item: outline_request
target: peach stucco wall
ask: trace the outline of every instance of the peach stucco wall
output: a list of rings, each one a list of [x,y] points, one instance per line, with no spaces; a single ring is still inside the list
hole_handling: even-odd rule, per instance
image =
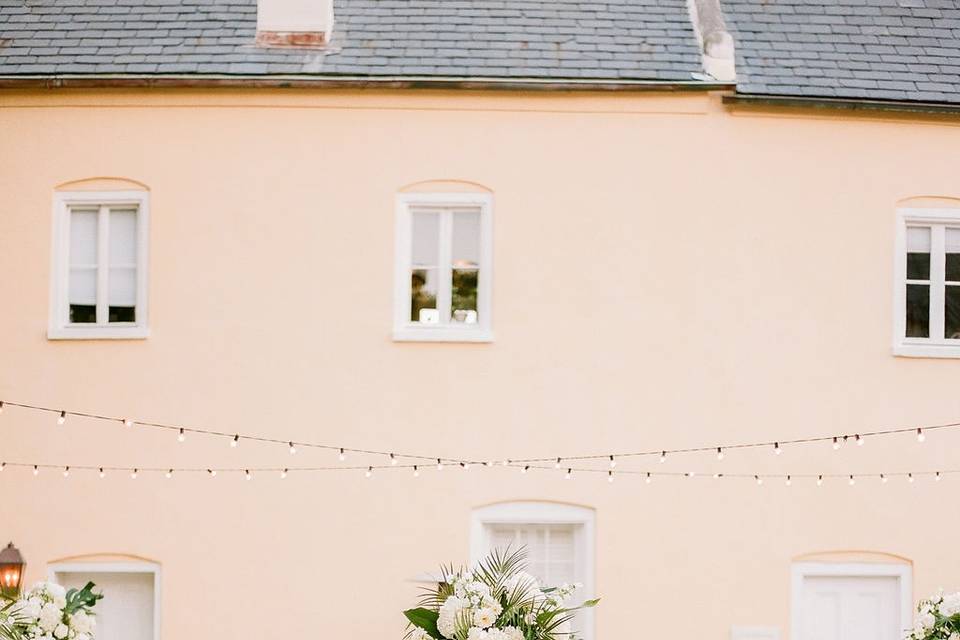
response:
[[[247,92],[157,91],[1,93],[0,103],[0,398],[271,436],[477,459],[634,450],[869,431],[873,428],[954,421],[960,417],[960,362],[891,356],[894,211],[899,200],[919,196],[960,198],[960,129],[954,120],[726,110],[717,95]],[[596,508],[597,638],[725,639],[732,625],[771,625],[789,633],[790,563],[809,554],[892,554],[914,563],[916,595],[960,585],[955,498],[960,480],[825,485],[694,480],[618,481],[498,469],[442,472],[313,475],[243,481],[239,475],[176,478],[41,474],[9,469],[0,476],[0,541],[15,540],[29,560],[31,580],[46,574],[46,561],[88,554],[131,554],[161,563],[163,638],[398,638],[403,630],[399,611],[417,596],[410,579],[442,562],[466,560],[471,508],[516,498],[562,501]],[[494,196],[494,342],[487,345],[391,342],[394,194],[429,179],[473,182]],[[151,198],[150,339],[116,342],[47,340],[52,194],[62,183],[105,176],[146,184]],[[6,461],[149,466],[294,465],[284,447],[194,438],[181,445],[168,434],[72,420],[58,429],[53,419],[10,408],[0,416],[0,454]],[[835,451],[821,446],[728,454],[722,464],[709,455],[623,463],[620,468],[785,473],[872,472],[959,468],[960,434],[938,433],[921,446],[908,436]],[[302,450],[296,465],[336,464],[335,456]]]

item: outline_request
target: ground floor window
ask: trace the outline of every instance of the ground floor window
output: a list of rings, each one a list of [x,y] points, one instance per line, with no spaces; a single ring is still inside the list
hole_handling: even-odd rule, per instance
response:
[[[911,626],[912,611],[911,570],[908,565],[894,564],[828,564],[798,563],[793,566],[793,632],[790,637],[796,640],[900,640]]]
[[[81,588],[89,581],[96,583],[96,590],[103,593],[105,597],[97,603],[95,610],[97,623],[95,637],[99,640],[159,640],[159,567],[153,563],[141,562],[92,562],[88,563],[65,563],[52,565],[50,573],[51,579],[67,588]]]

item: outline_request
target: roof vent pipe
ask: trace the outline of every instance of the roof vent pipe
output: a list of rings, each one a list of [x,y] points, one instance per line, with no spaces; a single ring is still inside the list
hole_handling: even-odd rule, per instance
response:
[[[718,81],[731,82],[736,80],[734,41],[727,28],[719,0],[688,0],[688,6],[692,24],[701,47],[703,68],[705,72]]]
[[[257,0],[257,32],[256,39],[257,45],[267,47],[293,47],[316,48],[323,47],[329,43],[334,21],[333,0]]]

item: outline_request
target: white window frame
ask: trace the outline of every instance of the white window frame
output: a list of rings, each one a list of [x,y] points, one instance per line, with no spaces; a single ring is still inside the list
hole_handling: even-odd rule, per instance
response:
[[[801,632],[803,605],[803,580],[808,577],[894,577],[898,579],[900,590],[900,620],[905,629],[911,626],[913,618],[912,587],[912,567],[904,564],[882,563],[793,563],[791,574],[791,638],[801,638]]]
[[[142,561],[110,561],[106,562],[73,562],[53,563],[48,566],[48,581],[57,582],[59,573],[141,573],[153,575],[154,600],[153,607],[153,634],[154,640],[160,640],[161,618],[160,606],[161,602],[161,567],[157,563]]]
[[[393,341],[455,342],[489,342],[493,341],[491,312],[492,272],[492,198],[489,194],[469,193],[410,193],[398,195],[396,201],[396,235]],[[476,208],[480,210],[480,253],[478,269],[480,273],[477,292],[478,322],[472,325],[450,323],[433,325],[423,325],[410,322],[410,290],[412,211],[419,207]],[[449,261],[440,258],[440,285],[449,287]]]
[[[939,225],[960,227],[960,209],[907,208],[898,210],[894,258],[894,329],[893,352],[896,356],[939,358],[960,358],[960,340],[942,338],[944,325],[943,313],[945,296],[945,278],[944,265],[932,257],[944,252],[943,235],[934,228],[931,239],[930,294],[930,338],[918,338],[906,337],[906,276],[907,230],[908,226]]]
[[[595,597],[595,511],[590,508],[558,503],[531,501],[518,501],[490,505],[474,509],[471,515],[470,556],[472,565],[478,562],[489,552],[491,541],[488,525],[505,524],[519,525],[528,524],[536,525],[551,524],[576,526],[574,542],[578,550],[579,562],[578,571],[583,577],[583,595],[587,599]],[[592,607],[578,613],[578,627],[583,640],[594,639],[595,613]]]
[[[57,192],[54,197],[53,210],[53,228],[50,313],[48,332],[48,339],[142,339],[148,337],[148,277],[149,199],[146,191],[103,191]],[[79,205],[109,207],[137,207],[137,234],[136,321],[132,323],[69,323],[69,292],[70,208]],[[107,229],[100,223],[98,242],[99,261],[104,263],[104,253],[110,250],[107,244]],[[98,306],[106,303],[106,299],[101,300],[101,293],[106,285],[107,272],[100,268],[98,276]]]

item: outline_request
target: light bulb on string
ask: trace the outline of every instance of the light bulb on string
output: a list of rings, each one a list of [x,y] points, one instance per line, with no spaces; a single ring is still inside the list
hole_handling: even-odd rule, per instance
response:
[[[134,423],[135,422],[131,419],[127,418],[123,420],[123,425],[126,427],[132,427]]]
[[[105,475],[106,475],[104,470],[101,466],[101,468],[99,468],[99,474],[98,474],[101,479],[105,477]]]
[[[437,471],[442,471],[443,469],[443,465],[442,460],[438,458],[437,461],[436,467]]]
[[[937,471],[935,475],[935,480],[936,482],[940,482],[942,478],[941,472]]]
[[[555,462],[554,467],[555,469],[559,469],[561,467],[562,459],[558,457]]]
[[[230,446],[231,448],[235,448],[239,445],[239,441],[240,439],[239,435],[235,435],[231,441],[230,442]]]
[[[647,484],[651,484],[652,480],[652,476],[650,472],[647,472],[646,474],[645,483]]]
[[[510,461],[509,459],[505,459],[501,462],[501,466],[506,467],[510,465]]]
[[[614,456],[610,454],[609,459],[609,466],[612,470],[616,467],[617,463]]]
[[[398,460],[397,459],[393,453],[389,454],[390,463],[392,466],[396,466],[398,464]]]
[[[57,419],[57,423],[58,425],[62,425],[65,423],[66,419],[66,412],[61,410]]]
[[[908,473],[908,475],[907,479],[909,483],[913,483],[914,481],[914,477],[912,473]]]
[[[0,472],[2,472],[5,470],[6,464],[5,462],[0,462]]]
[[[130,477],[135,480],[138,476],[138,469],[134,468],[131,473]]]
[[[666,460],[667,455],[666,451],[662,451],[658,461],[663,464]]]
[[[865,439],[858,434],[856,436],[855,434],[855,439],[857,446],[863,446],[865,441]]]
[[[525,465],[521,470],[522,475],[523,474],[527,474],[530,468],[530,466],[529,465]]]
[[[178,442],[182,443],[186,441],[186,436],[185,429],[180,427],[177,438]]]
[[[365,473],[365,477],[367,478],[371,478],[373,474],[373,470],[372,466],[368,466],[368,468]]]
[[[566,480],[570,480],[572,477],[572,469],[570,469],[568,468],[566,472],[564,477]]]
[[[253,477],[249,469],[247,470],[245,470],[245,479],[249,481],[250,479],[251,481]]]
[[[760,486],[763,484],[763,480],[759,475],[755,475],[754,477],[757,485]]]
[[[414,465],[413,468],[413,477],[419,477],[419,470],[417,465]]]
[[[608,472],[608,479],[607,477],[608,483],[612,483],[614,482],[614,478],[613,471],[611,470],[609,471]]]
[[[888,483],[888,479],[886,475],[884,474],[880,474],[880,479],[882,484],[886,484]]]
[[[290,454],[290,455],[294,455],[298,452],[295,445],[291,440],[288,444],[288,450]]]
[[[785,481],[785,485],[787,486],[791,486],[792,484],[792,479],[790,475],[787,475]]]
[[[4,406],[4,402],[2,401],[0,401],[0,414],[4,413],[3,412]]]
[[[725,456],[722,448],[718,447],[717,450],[717,460],[723,461],[721,460],[723,460]]]
[[[461,462],[461,466],[465,471],[469,471],[471,467],[471,463],[469,462]]]
[[[346,456],[345,449],[341,447],[339,450],[339,460],[342,462],[346,460]]]
[[[839,450],[841,446],[841,445],[840,441],[838,437],[833,437],[833,445],[832,445],[834,450]]]
[[[36,465],[34,465],[33,468],[33,474],[34,476],[38,476],[39,474],[39,467]]]
[[[695,472],[691,471],[692,472],[688,472],[684,475],[688,478],[692,478],[695,476]]]
[[[66,466],[63,471],[63,477],[66,478],[68,477],[70,473],[70,469],[69,466]]]
[[[777,455],[781,455],[782,451],[779,442],[775,442],[774,445],[774,453]]]
[[[168,470],[165,474],[165,478],[168,479],[172,478],[173,474],[173,469],[168,469]]]
[[[288,469],[285,468],[280,471],[280,479],[284,479],[287,477],[288,473]]]
[[[853,486],[857,483],[856,482],[854,475],[850,475],[849,477],[848,484],[851,486]]]
[[[207,470],[210,478],[215,478],[217,474],[216,470],[213,469],[209,469]]]
[[[916,432],[917,434],[917,440],[919,443],[923,443],[925,441],[926,437],[922,429],[923,428],[918,428]]]
[[[718,473],[714,473],[713,476],[714,479],[721,479],[723,475],[724,474]]]
[[[817,479],[817,486],[822,486],[823,484],[823,475],[819,475]]]

